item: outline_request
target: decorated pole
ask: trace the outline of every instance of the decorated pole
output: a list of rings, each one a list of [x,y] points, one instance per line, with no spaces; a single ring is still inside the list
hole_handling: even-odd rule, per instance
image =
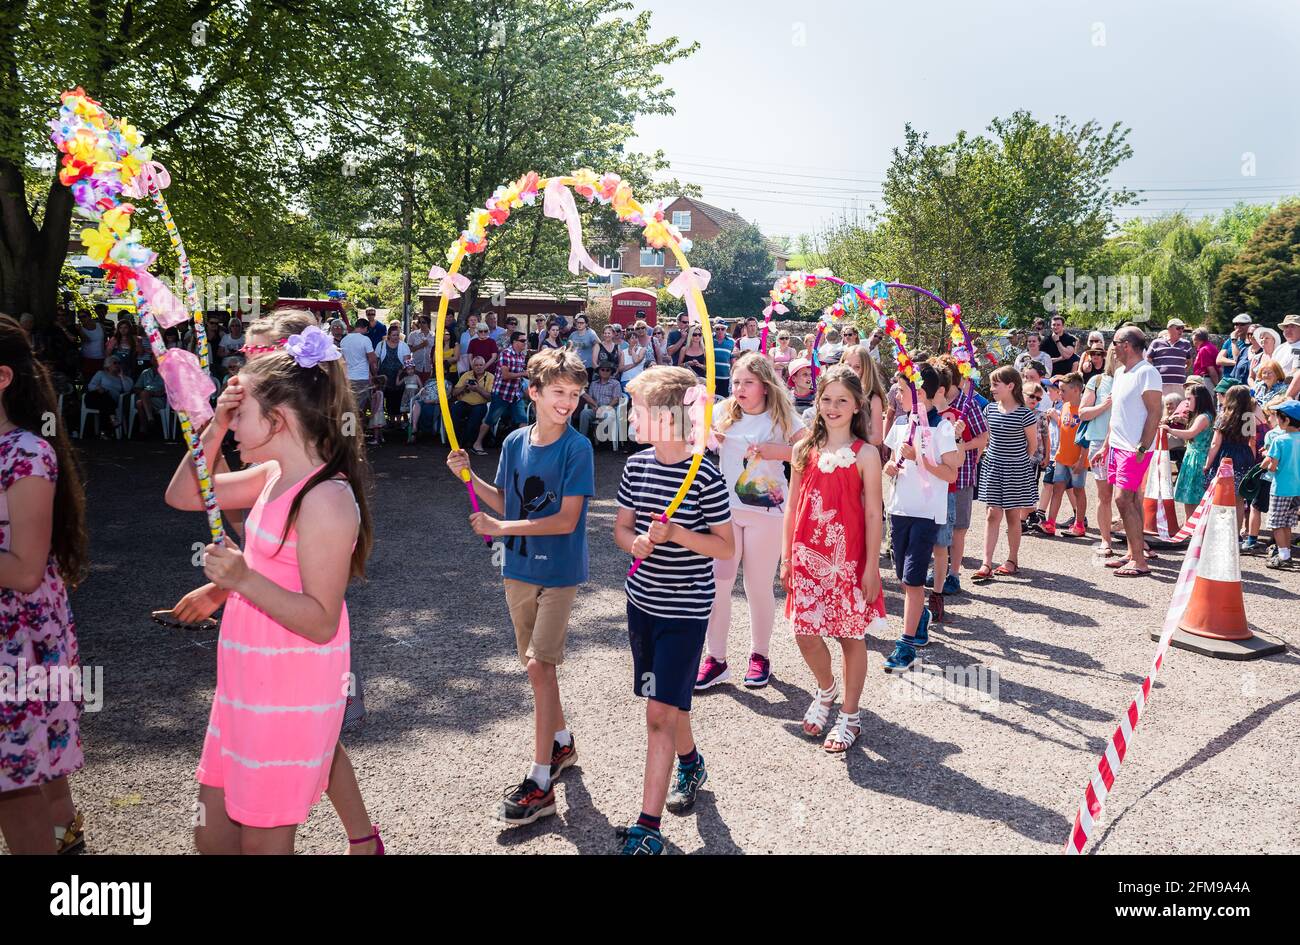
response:
[[[76,214],[98,225],[80,233],[88,255],[113,279],[116,290],[133,296],[167,391],[168,401],[176,412],[193,462],[213,542],[223,544],[224,531],[213,485],[196,429],[213,416],[209,398],[216,387],[196,357],[183,349],[167,349],[161,339],[158,322],[169,328],[188,319],[186,310],[170,291],[147,271],[158,255],[142,245],[139,231],[130,227],[137,207],[120,199],[122,195],[139,196],[160,191],[166,172],[152,158],[140,132],[123,118],[115,119],[80,87],[62,94],[59,115],[50,122],[51,138],[62,154],[59,180],[72,191]],[[168,233],[176,231],[173,220]]]

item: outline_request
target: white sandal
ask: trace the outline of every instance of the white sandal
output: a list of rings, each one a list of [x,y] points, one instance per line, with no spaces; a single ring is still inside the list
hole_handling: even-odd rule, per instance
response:
[[[805,733],[817,738],[824,732],[829,716],[832,705],[839,695],[838,681],[825,691],[817,687],[815,698],[804,715],[803,724],[816,726],[817,733]]]
[[[846,713],[841,709],[834,728],[823,743],[823,747],[826,752],[832,754],[844,753],[854,744],[861,731],[860,710],[851,714]],[[831,747],[836,744],[844,746],[840,748]],[[857,731],[849,731],[853,727]]]

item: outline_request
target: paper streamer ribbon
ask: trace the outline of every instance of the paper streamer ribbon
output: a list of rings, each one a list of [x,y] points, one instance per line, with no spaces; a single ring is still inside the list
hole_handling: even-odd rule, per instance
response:
[[[146,271],[139,271],[135,277],[139,293],[145,298],[151,313],[160,325],[165,328],[172,328],[187,322],[191,316],[184,306],[166,285]]]
[[[123,186],[123,194],[133,198],[140,199],[167,188],[171,183],[170,174],[160,162],[154,160],[150,160],[142,163],[135,177]]]
[[[610,270],[597,264],[584,246],[582,238],[581,219],[572,193],[559,177],[548,180],[543,195],[543,212],[546,217],[561,220],[566,224],[570,242],[568,266],[571,273],[578,274],[580,264],[596,275],[604,276],[609,275]]]
[[[702,456],[708,448],[715,451],[719,449],[719,443],[711,426],[705,421],[704,410],[706,401],[711,401],[712,397],[704,384],[698,384],[687,392],[684,398],[684,404],[688,409],[688,415],[691,421],[694,438],[693,453]]]
[[[1201,556],[1208,517],[1202,517],[1198,508],[1197,523],[1176,584],[1170,606],[1151,666],[1138,691],[1120,720],[1097,766],[1097,770],[1086,787],[1073,827],[1065,844],[1064,852],[1073,855],[1081,854],[1094,831],[1105,801],[1117,777],[1121,765],[1131,747],[1134,735],[1147,705],[1156,678],[1173,635],[1181,621],[1194,586],[1198,563]],[[1218,470],[1218,477],[1233,477],[1232,460],[1225,459]],[[1202,506],[1211,498],[1208,491]]]
[[[212,376],[203,369],[196,355],[181,348],[171,348],[158,358],[158,371],[164,382],[169,404],[179,413],[186,413],[194,427],[201,428],[215,415],[209,400],[216,389]]]
[[[430,279],[439,283],[440,293],[451,301],[461,297],[462,293],[470,288],[471,280],[462,274],[448,272],[440,266],[433,265],[427,274]]]
[[[709,272],[700,268],[690,267],[683,269],[666,287],[668,292],[675,298],[682,299],[684,296],[688,317],[688,325],[701,325],[700,309],[703,304],[702,293],[708,286],[711,276]],[[711,338],[705,345],[711,345]]]

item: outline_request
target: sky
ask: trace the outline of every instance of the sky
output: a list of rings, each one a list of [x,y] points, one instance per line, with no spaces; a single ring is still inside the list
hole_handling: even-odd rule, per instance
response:
[[[1221,210],[1239,200],[1270,203],[1300,191],[1300,105],[1294,64],[1300,48],[1300,4],[1292,0],[1130,0],[1121,3],[1096,0],[908,0],[904,2],[825,0],[633,0],[653,13],[651,38],[674,36],[701,44],[695,55],[662,70],[675,94],[673,116],[646,116],[636,124],[636,150],[663,149],[673,165],[668,175],[701,185],[704,200],[740,213],[772,237],[813,231],[856,205],[864,209],[879,199],[880,183],[907,121],[936,143],[950,142],[957,131],[983,132],[991,119],[1024,108],[1043,121],[1062,114],[1076,122],[1124,123],[1134,155],[1114,172],[1113,182],[1146,191],[1146,203],[1120,212],[1119,219],[1182,210],[1194,215]]]

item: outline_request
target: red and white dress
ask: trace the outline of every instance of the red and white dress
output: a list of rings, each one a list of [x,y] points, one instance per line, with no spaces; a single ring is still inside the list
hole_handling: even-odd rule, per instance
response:
[[[870,603],[862,595],[861,582],[866,566],[879,569],[875,561],[867,562],[865,514],[862,499],[862,481],[856,465],[857,452],[867,445],[858,439],[850,446],[827,454],[812,449],[802,474],[799,491],[794,498],[795,530],[792,543],[791,592],[787,599],[786,613],[796,634],[863,640],[869,630],[887,630],[883,587]]]

